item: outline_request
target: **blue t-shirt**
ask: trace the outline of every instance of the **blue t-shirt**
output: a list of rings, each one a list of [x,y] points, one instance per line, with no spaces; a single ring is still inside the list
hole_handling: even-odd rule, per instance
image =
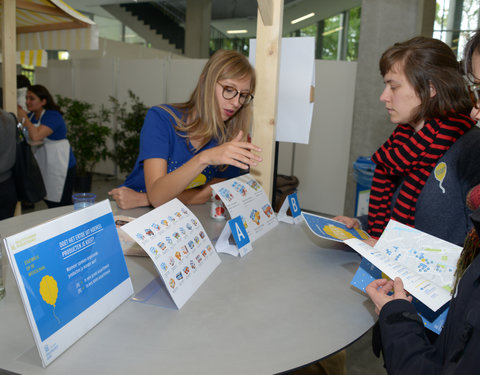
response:
[[[59,140],[66,139],[67,129],[65,122],[60,112],[53,110],[45,110],[40,120],[41,125],[47,126],[54,132],[46,138],[53,140]],[[70,152],[68,168],[70,168],[76,165],[76,160],[71,147],[70,148]],[[29,113],[29,118],[31,118],[31,122],[35,124],[38,123],[39,119],[37,119],[33,113]]]
[[[188,140],[174,129],[175,119],[168,112],[161,108],[157,107],[152,107],[147,113],[140,135],[140,151],[133,170],[126,179],[123,185],[139,192],[146,192],[143,162],[148,159],[157,158],[163,159],[167,161],[167,173],[170,173],[187,162],[198,153],[218,145],[217,141],[213,139],[208,142],[203,148],[195,152],[193,147]],[[226,170],[222,171],[220,166],[214,166],[210,165],[202,171],[200,175],[195,178],[187,188],[191,188],[203,185],[215,177],[222,178],[229,178],[238,176],[240,170],[230,165]],[[182,118],[180,111],[171,106],[167,106],[180,118]]]

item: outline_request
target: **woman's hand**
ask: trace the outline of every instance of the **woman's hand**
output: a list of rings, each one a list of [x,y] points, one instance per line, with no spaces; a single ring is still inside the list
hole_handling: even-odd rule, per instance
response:
[[[146,193],[137,192],[134,190],[124,186],[122,187],[113,189],[108,193],[116,202],[118,207],[122,209],[129,209],[133,208],[140,207],[150,206],[147,195]]]
[[[28,119],[28,114],[21,106],[17,106],[17,113],[18,121],[20,121],[27,130],[31,142],[37,142],[41,141],[45,138],[53,134],[53,130],[49,127],[45,125],[41,124],[37,126],[33,125],[29,118]]]
[[[371,246],[372,247],[374,247],[376,244],[378,240],[377,240],[373,238],[367,238],[369,239],[361,240],[365,243]]]
[[[381,310],[385,304],[393,300],[398,299],[403,299],[412,302],[412,297],[407,295],[407,293],[404,289],[403,283],[400,277],[396,277],[394,281],[393,280],[379,279],[373,281],[366,287],[366,291],[372,301],[375,305],[375,312],[379,315]],[[392,290],[393,287],[393,294],[389,294]]]
[[[243,134],[241,130],[234,139],[219,146],[206,150],[201,153],[202,162],[206,165],[231,165],[243,169],[247,169],[253,166],[257,166],[258,162],[262,162],[262,158],[251,151],[261,152],[260,148],[248,142],[242,142]]]
[[[343,216],[337,216],[332,219],[338,221],[346,225],[348,228],[353,229],[351,228],[358,229],[360,228],[360,224],[359,220],[354,218]]]

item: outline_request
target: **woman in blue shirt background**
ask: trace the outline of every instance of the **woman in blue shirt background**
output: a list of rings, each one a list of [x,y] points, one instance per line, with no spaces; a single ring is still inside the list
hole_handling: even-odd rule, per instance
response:
[[[66,136],[67,130],[60,108],[54,101],[48,90],[43,85],[33,85],[28,88],[26,99],[27,112],[19,106],[17,112],[19,120],[27,130],[30,142],[37,145],[33,146],[35,156],[42,174],[47,193],[45,201],[49,208],[68,205],[72,205],[72,194],[75,177],[76,165],[76,160]]]
[[[157,106],[150,109],[146,116],[140,137],[140,152],[133,170],[122,187],[114,189],[110,192],[120,208],[126,209],[135,207],[152,205],[156,207],[176,197],[186,204],[198,204],[206,202],[211,196],[211,184],[239,174],[239,169],[245,170],[256,165],[262,159],[252,151],[261,152],[260,148],[244,141],[251,124],[251,104],[255,87],[255,73],[247,58],[236,51],[218,50],[208,61],[201,74],[196,87],[189,100],[185,103]]]

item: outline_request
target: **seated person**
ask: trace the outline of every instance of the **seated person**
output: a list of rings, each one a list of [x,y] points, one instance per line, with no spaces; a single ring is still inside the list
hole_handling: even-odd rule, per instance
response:
[[[421,319],[413,306],[400,278],[388,281],[384,279],[375,280],[365,289],[374,303],[378,314],[382,349],[388,374],[475,374],[480,366],[480,357],[476,354],[480,341],[480,290],[479,286],[480,272],[480,238],[480,185],[476,185],[467,193],[466,208],[474,213],[471,216],[474,226],[470,231],[465,241],[463,249],[457,264],[452,298],[445,324],[438,339],[433,343],[428,339]],[[480,109],[479,97],[476,87],[480,80],[480,31],[477,31],[466,46],[464,56],[465,71],[470,81],[469,89],[474,107],[471,113],[473,118],[480,120]],[[478,163],[478,158],[472,156],[472,163]],[[393,287],[394,293],[390,293]]]
[[[120,208],[125,209],[150,205],[157,207],[176,197],[186,204],[198,204],[206,202],[211,196],[210,184],[238,175],[239,169],[248,170],[250,166],[255,166],[262,159],[251,151],[260,152],[260,148],[243,140],[248,131],[251,121],[251,108],[249,104],[253,98],[255,86],[255,72],[246,57],[235,51],[218,50],[208,61],[201,74],[197,85],[188,102],[179,104],[163,105],[151,108],[147,113],[140,137],[140,152],[133,170],[126,180],[123,186],[109,192]]]
[[[433,344],[427,335],[422,320],[411,303],[412,297],[404,290],[402,280],[398,277],[394,280],[379,279],[374,281],[367,286],[366,291],[373,302],[379,315],[379,323],[382,349],[386,368],[389,374],[473,374],[477,372],[480,361],[477,352],[480,341],[480,290],[478,281],[480,276],[480,257],[477,256],[480,251],[480,242],[478,234],[480,230],[480,185],[476,185],[470,197],[471,207],[477,210],[470,216],[475,226],[469,234],[457,265],[456,278],[453,297],[450,303],[447,319],[438,339]],[[393,287],[394,294],[389,294]]]
[[[468,217],[471,212],[465,205],[466,195],[469,190],[480,182],[480,131],[470,116],[471,104],[455,55],[445,43],[431,38],[417,37],[402,43],[397,43],[384,52],[380,60],[380,70],[385,82],[385,88],[379,99],[384,102],[392,122],[398,125],[390,137],[373,155],[372,159],[376,164],[370,195],[368,215],[357,218],[339,216],[335,218],[350,227],[360,227],[367,231],[373,239],[379,238],[390,218],[461,246],[472,225]]]

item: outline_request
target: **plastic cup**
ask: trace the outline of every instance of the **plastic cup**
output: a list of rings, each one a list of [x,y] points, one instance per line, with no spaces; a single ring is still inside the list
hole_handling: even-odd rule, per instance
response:
[[[226,207],[220,197],[212,190],[211,205],[211,218],[218,220],[226,220],[227,216],[227,211]]]
[[[85,208],[94,204],[95,203],[96,195],[93,193],[77,193],[72,195],[73,202],[74,206],[74,210],[79,210]]]

